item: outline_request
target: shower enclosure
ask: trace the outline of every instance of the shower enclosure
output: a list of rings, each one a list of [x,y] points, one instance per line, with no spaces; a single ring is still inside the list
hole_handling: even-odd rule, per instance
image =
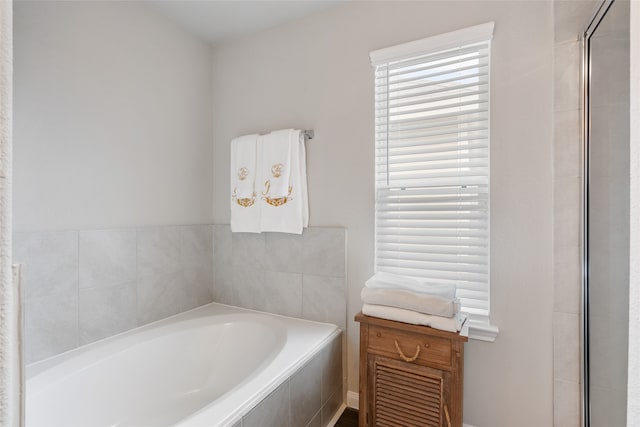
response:
[[[603,2],[585,33],[584,43],[585,49],[585,127],[584,246],[583,321],[583,419],[585,427],[626,427],[629,305],[629,189],[630,97],[629,1],[615,0]]]

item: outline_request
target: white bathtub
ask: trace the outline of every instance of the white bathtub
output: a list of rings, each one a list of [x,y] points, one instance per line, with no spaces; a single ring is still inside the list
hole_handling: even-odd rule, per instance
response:
[[[232,425],[316,354],[340,332],[334,325],[312,322],[255,312],[214,303],[107,339],[28,366],[26,372],[26,426],[96,427],[101,426],[223,426]]]

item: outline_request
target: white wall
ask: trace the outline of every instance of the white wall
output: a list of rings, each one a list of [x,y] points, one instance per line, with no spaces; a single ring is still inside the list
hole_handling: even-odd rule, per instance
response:
[[[50,230],[174,224],[210,223],[212,219],[211,74],[211,52],[208,46],[185,32],[150,7],[138,2],[29,2],[15,3],[15,98],[14,231]]]
[[[348,228],[348,352],[349,390],[358,391],[358,325],[351,320],[360,309],[359,291],[373,270],[374,139],[373,72],[368,60],[368,51],[493,20],[496,26],[492,55],[492,132],[491,273],[492,321],[502,330],[495,343],[471,342],[467,345],[465,372],[465,422],[479,427],[546,426],[552,425],[552,313],[553,297],[552,274],[552,4],[547,2],[353,2],[216,49],[213,58],[214,85],[214,222],[229,222],[229,139],[240,134],[289,127],[316,129],[316,138],[308,144],[308,168],[312,226],[340,225]]]

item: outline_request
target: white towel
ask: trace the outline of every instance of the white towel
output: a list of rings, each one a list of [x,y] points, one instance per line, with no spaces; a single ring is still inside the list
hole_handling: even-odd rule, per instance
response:
[[[425,314],[393,307],[369,304],[363,304],[362,313],[369,316],[375,317],[412,324],[432,327],[432,328],[450,332],[456,332],[460,331],[467,317],[466,313],[460,312],[450,318]]]
[[[257,146],[258,134],[252,134],[239,137],[232,140],[231,145],[230,177],[231,191],[230,202],[231,210],[230,223],[232,232],[241,232],[260,233],[260,207],[256,180],[258,176],[260,165],[260,159]]]
[[[366,286],[362,288],[361,297],[363,303],[380,305],[405,309],[427,314],[445,317],[453,317],[459,310],[459,301],[445,298],[438,296],[425,294],[399,289],[371,289]]]
[[[300,130],[287,129],[273,132],[261,138],[259,142],[259,151],[261,151],[262,164],[259,182],[261,186],[260,195],[261,203],[261,231],[301,234],[304,227],[308,225],[308,201],[306,179],[306,162],[303,137]]]
[[[455,285],[449,284],[437,284],[431,283],[425,280],[383,272],[378,272],[365,282],[365,286],[371,289],[401,289],[418,293],[438,296],[445,299],[454,300],[456,291]]]
[[[292,169],[297,167],[298,159],[291,156],[298,153],[298,142],[296,131],[289,129],[284,130],[274,131],[267,135],[261,136],[259,140],[260,147],[262,151],[262,165],[260,188],[264,194],[268,193],[271,198],[282,198],[289,196],[289,189],[291,185]]]

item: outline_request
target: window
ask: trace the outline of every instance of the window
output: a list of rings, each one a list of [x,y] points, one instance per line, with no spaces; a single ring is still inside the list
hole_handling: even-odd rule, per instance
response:
[[[371,57],[375,70],[376,199],[375,210],[375,270],[422,278],[433,283],[454,283],[464,311],[469,312],[472,320],[488,323],[489,307],[489,114],[490,52],[493,22],[467,29],[372,52]]]

